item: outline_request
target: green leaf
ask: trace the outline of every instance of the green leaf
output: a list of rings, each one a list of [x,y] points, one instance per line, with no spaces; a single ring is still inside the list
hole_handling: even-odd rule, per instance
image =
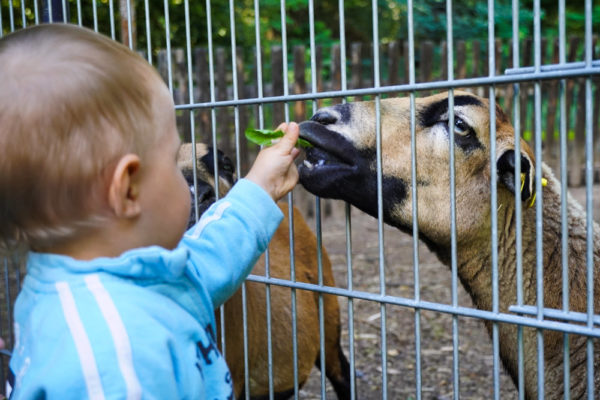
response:
[[[260,145],[269,146],[273,144],[272,141],[280,138],[284,136],[284,132],[280,130],[275,131],[263,129],[255,129],[249,128],[245,130],[245,135],[248,140],[256,144]],[[296,145],[305,148],[313,146],[307,141],[303,139],[299,138]]]

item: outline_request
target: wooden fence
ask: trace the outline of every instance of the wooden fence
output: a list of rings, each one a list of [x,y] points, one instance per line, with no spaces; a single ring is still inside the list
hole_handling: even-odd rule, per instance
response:
[[[575,187],[584,184],[585,132],[585,78],[566,80],[567,122],[569,134],[568,148],[569,184]],[[541,83],[542,95],[542,121],[544,160],[557,171],[560,149],[558,145],[559,109],[559,81],[545,81]],[[284,103],[238,106],[241,164],[243,173],[256,152],[256,146],[246,143],[243,133],[247,126],[257,127],[262,117],[264,127],[269,128],[284,120]],[[416,82],[424,82],[447,79],[446,44],[424,41],[415,48]],[[380,46],[380,73],[382,86],[408,83],[408,42],[394,41]],[[455,47],[455,79],[483,76],[488,76],[487,43],[474,40],[469,42],[457,41]],[[372,44],[352,43],[347,47],[347,89],[373,87]],[[335,44],[329,47],[316,46],[316,92],[341,90],[340,46]],[[305,46],[294,46],[288,57],[289,94],[309,93],[313,92],[310,52]],[[283,53],[281,47],[273,47],[262,53],[263,97],[283,95]],[[239,99],[258,97],[256,66],[254,49],[236,49],[237,90]],[[234,100],[230,49],[214,48],[214,100]],[[193,51],[193,70],[194,102],[210,102],[211,88],[208,49],[196,47]],[[171,62],[173,92],[176,104],[189,104],[187,64],[184,49],[172,49]],[[214,110],[215,127],[219,147],[229,155],[234,156],[234,107],[219,107]],[[533,82],[520,84],[520,111],[521,131],[525,139],[531,142],[535,130],[533,104]],[[213,117],[210,109],[194,110],[196,140],[211,142]],[[512,45],[510,41],[495,40],[496,75],[502,75],[507,68],[512,68]],[[598,137],[598,121],[600,101],[599,78],[593,78],[593,112],[596,158],[596,180],[600,169],[600,141]],[[292,120],[300,121],[310,117],[313,111],[313,101],[299,101],[289,105],[289,115]],[[496,86],[497,103],[512,117],[513,84]],[[571,36],[566,43],[566,61],[582,61],[584,56],[583,39]],[[542,64],[556,64],[559,60],[558,42],[542,40]],[[520,44],[520,66],[532,66],[533,40],[523,40]],[[178,118],[180,132],[189,139],[191,119],[188,111],[179,111]],[[156,57],[156,65],[164,79],[168,82],[167,53],[161,49]],[[316,107],[338,103],[340,98],[316,100]],[[484,86],[466,89],[486,97],[489,89]],[[432,93],[418,92],[418,97]],[[594,37],[594,49],[598,42]]]

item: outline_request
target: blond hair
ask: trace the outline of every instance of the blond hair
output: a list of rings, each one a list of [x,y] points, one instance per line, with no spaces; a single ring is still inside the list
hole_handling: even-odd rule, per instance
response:
[[[157,135],[152,118],[158,75],[145,60],[124,46],[88,29],[66,24],[52,24],[31,27],[6,36],[0,40],[0,146],[2,153],[0,160],[0,253],[18,247],[41,249],[72,237],[84,227],[98,224],[107,211],[106,192],[115,164],[121,156],[132,152],[142,156]]]

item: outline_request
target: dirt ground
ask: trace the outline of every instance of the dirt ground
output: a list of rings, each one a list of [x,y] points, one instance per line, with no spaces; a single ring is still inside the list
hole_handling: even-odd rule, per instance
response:
[[[453,357],[452,334],[452,316],[441,313],[422,311],[420,317],[422,399],[451,399],[453,395],[452,370]],[[388,305],[385,309],[387,329],[387,399],[416,399],[415,346],[415,312],[410,308]],[[381,353],[381,309],[378,303],[361,300],[353,300],[357,399],[382,399]],[[460,397],[464,399],[486,399],[493,397],[493,362],[491,341],[481,321],[471,318],[458,318],[459,344]],[[380,293],[379,270],[379,240],[377,220],[353,208],[351,214],[352,236],[353,289],[376,294]],[[384,230],[384,252],[387,294],[414,299],[413,249],[413,237],[385,225]],[[346,226],[343,203],[332,202],[333,216],[322,220],[322,241],[332,261],[336,283],[340,287],[347,288]],[[440,262],[422,243],[419,247],[419,271],[421,300],[451,304],[451,274],[449,268]],[[319,370],[314,368],[310,379],[300,392],[300,399],[321,399],[321,376]],[[342,346],[347,357],[349,348],[348,325],[348,300],[340,297],[342,320]],[[517,393],[509,376],[501,368],[500,391],[502,399],[517,399]],[[458,291],[459,306],[473,307],[470,297],[459,284]],[[600,221],[600,185],[594,188],[595,220]],[[571,194],[585,205],[585,188],[571,190]],[[328,400],[337,398],[328,382],[325,393]]]

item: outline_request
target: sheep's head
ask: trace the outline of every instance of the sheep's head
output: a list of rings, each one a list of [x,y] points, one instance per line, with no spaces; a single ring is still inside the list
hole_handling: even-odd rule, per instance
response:
[[[178,156],[178,165],[187,181],[190,188],[190,194],[194,203],[195,197],[198,199],[198,212],[201,216],[216,199],[215,185],[215,157],[216,155],[218,165],[219,193],[219,198],[224,197],[234,183],[234,175],[235,171],[233,163],[222,151],[217,149],[216,154],[213,148],[200,143],[196,145],[196,187],[194,187],[194,181],[193,170],[194,166],[192,150],[192,144],[186,143],[181,146]],[[195,207],[192,207],[190,218],[189,226],[193,225],[196,219],[195,214]],[[195,189],[198,195],[194,196]]]
[[[416,175],[419,233],[427,243],[436,247],[446,248],[450,241],[450,194],[449,139],[454,133],[456,182],[457,232],[460,240],[469,240],[470,235],[481,231],[481,226],[488,224],[490,212],[490,113],[488,100],[465,92],[454,92],[454,126],[449,128],[448,93],[415,99]],[[306,150],[306,161],[300,167],[300,182],[311,192],[319,196],[345,200],[373,216],[377,215],[376,107],[374,100],[338,105],[318,110],[310,120],[301,123],[301,136],[315,146]],[[408,232],[412,232],[411,155],[410,97],[383,99],[380,103],[383,209],[384,221]],[[498,107],[495,111],[498,177],[499,202],[514,201],[514,131],[506,115]],[[522,201],[527,202],[533,194],[533,156],[528,146],[521,140],[521,171],[525,173],[522,194]]]

